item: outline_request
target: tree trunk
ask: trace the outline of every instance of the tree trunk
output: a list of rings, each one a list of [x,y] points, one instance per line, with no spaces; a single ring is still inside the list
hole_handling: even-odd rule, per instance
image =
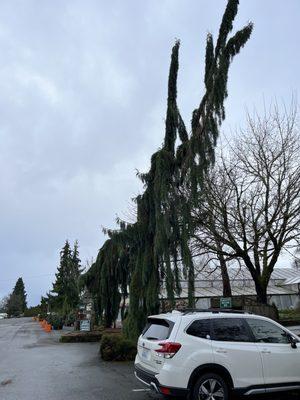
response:
[[[217,256],[220,263],[221,272],[223,287],[223,296],[226,297],[230,297],[232,296],[231,285],[227,267],[225,258],[223,253],[222,252],[222,246],[216,235],[215,236],[215,241],[217,246],[218,252]]]
[[[224,254],[219,254],[218,257],[220,264],[221,272],[223,287],[223,296],[226,297],[231,297],[232,295],[231,285],[227,267],[225,259],[223,255]]]
[[[257,296],[257,299],[258,303],[263,304],[267,304],[267,286],[261,282],[255,280],[255,284]]]
[[[123,299],[121,309],[121,321],[123,322],[125,316],[126,304],[126,295],[124,292],[123,297]]]

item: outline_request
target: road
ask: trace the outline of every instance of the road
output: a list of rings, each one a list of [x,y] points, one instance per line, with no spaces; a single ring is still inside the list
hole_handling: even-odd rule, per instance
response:
[[[99,343],[88,343],[66,344],[59,343],[60,332],[45,333],[38,324],[30,319],[21,318],[19,319],[0,320],[0,400],[113,400],[158,400],[162,397],[148,392],[136,391],[144,388],[133,376],[133,363],[110,363],[102,361],[98,355]],[[277,398],[281,400],[299,399],[300,397],[287,394],[282,394]],[[264,396],[256,399],[275,400],[274,396],[268,398]]]
[[[45,333],[36,322],[26,318],[14,319],[0,320],[0,400],[7,400],[117,400],[146,400],[159,398],[149,393],[141,392],[133,392],[133,389],[141,389],[142,387],[133,375],[132,363],[107,363],[102,361],[98,355],[99,343],[88,343],[66,344],[59,343],[59,332]]]

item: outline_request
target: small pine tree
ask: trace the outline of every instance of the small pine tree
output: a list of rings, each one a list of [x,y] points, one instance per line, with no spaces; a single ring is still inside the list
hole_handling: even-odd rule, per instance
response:
[[[7,314],[11,317],[17,317],[21,315],[22,313],[22,304],[20,296],[17,295],[13,293],[10,294],[7,304]]]
[[[22,278],[20,277],[17,281],[14,289],[13,292],[16,296],[19,296],[21,305],[21,313],[25,313],[24,312],[27,308],[27,303],[26,299],[27,295],[25,290],[25,286]]]
[[[22,278],[20,277],[17,281],[13,290],[7,302],[7,311],[9,315],[14,316],[19,316],[24,313],[27,308],[27,303],[26,299],[27,295],[25,289],[24,283]]]

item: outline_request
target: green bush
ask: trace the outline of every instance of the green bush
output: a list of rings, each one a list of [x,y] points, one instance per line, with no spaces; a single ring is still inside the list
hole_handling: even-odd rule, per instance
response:
[[[38,315],[40,312],[41,314],[41,307],[39,306],[33,306],[35,307],[30,307],[25,310],[24,313],[24,317],[34,317]]]
[[[296,320],[296,321],[300,320],[300,310],[296,309],[289,309],[285,310],[281,310],[279,313],[280,317],[280,320],[284,321],[285,320]]]
[[[53,329],[55,330],[59,330],[63,329],[64,322],[63,318],[59,315],[55,314],[49,314],[46,319],[49,324],[51,324]]]
[[[108,361],[130,361],[134,360],[136,353],[136,343],[127,339],[122,335],[118,333],[112,334],[104,334],[102,337],[100,347],[100,354],[103,360]]]
[[[101,332],[97,331],[98,332],[70,332],[62,335],[60,339],[60,342],[64,343],[68,343],[89,342],[99,342],[102,336]]]
[[[70,312],[67,316],[65,320],[65,325],[68,326],[73,326],[75,322],[76,318],[76,316],[75,312],[71,311],[73,312]]]
[[[40,322],[41,321],[47,319],[47,314],[45,313],[42,313],[38,314],[38,318]]]

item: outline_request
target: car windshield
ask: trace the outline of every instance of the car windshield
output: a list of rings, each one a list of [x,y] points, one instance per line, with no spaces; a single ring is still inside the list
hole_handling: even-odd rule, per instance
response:
[[[173,325],[174,324],[169,321],[162,319],[148,319],[147,325],[144,329],[143,334],[143,338],[150,340],[164,340],[168,338]]]

